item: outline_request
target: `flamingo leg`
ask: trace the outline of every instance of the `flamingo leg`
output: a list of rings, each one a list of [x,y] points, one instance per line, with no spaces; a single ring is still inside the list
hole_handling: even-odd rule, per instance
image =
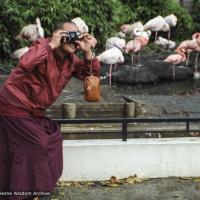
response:
[[[187,55],[186,63],[186,67],[188,67],[189,63],[189,59],[190,55],[191,52],[188,52]]]
[[[135,55],[134,54],[136,53],[132,52],[134,53],[131,53],[131,61],[132,67],[134,64],[134,59]]]
[[[138,51],[138,59],[137,66],[141,66],[141,51]]]
[[[197,72],[198,62],[198,53],[199,55],[198,51],[196,54],[195,61],[195,65],[194,66],[195,72]]]
[[[171,29],[169,27],[168,36],[168,40],[170,40],[171,36]]]
[[[195,83],[198,78],[199,80],[198,66],[198,51],[196,54],[194,68],[194,75]]]
[[[155,37],[155,50],[156,48],[156,44],[158,33],[156,30]]]
[[[173,79],[175,82],[175,65],[172,65],[172,71]]]
[[[133,51],[132,50],[131,59],[132,67],[135,63],[134,61],[135,57],[135,52]],[[133,42],[133,47],[134,45],[134,40]]]
[[[112,68],[112,64],[110,65],[109,74],[109,84],[111,87],[112,82],[111,84],[111,80]]]
[[[116,73],[117,65],[118,64],[115,64],[114,66],[114,70]],[[116,76],[114,76],[114,84],[116,81]]]

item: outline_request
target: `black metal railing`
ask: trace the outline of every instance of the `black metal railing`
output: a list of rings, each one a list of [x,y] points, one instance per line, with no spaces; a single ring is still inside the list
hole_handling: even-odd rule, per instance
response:
[[[200,122],[200,118],[105,118],[103,119],[53,119],[59,124],[85,124],[104,123],[121,123],[122,125],[121,136],[122,134],[122,141],[127,141],[128,133],[128,124],[131,123],[185,123],[185,130],[183,130],[181,131],[190,132],[190,123],[195,123]],[[145,129],[145,132],[155,132],[155,131]],[[163,130],[157,130],[156,132],[163,132]],[[196,131],[200,131],[200,130],[194,130]],[[173,130],[173,132],[177,132],[175,131]]]

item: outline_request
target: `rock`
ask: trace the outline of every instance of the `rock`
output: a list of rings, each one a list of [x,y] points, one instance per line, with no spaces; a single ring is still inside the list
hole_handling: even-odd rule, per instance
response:
[[[173,80],[172,71],[172,65],[163,61],[168,55],[174,53],[172,52],[163,52],[159,53],[146,55],[141,58],[141,66],[134,66],[130,65],[130,62],[123,64],[118,65],[116,72],[113,69],[112,75],[112,79],[114,79],[118,82],[123,84],[149,83],[158,82],[156,81],[165,80]],[[192,68],[183,66],[184,63],[177,66],[175,66],[175,70],[176,80],[191,80],[193,77],[193,70]],[[101,74],[102,78],[103,76],[105,81],[106,74],[108,73],[108,65],[102,65]],[[127,62],[130,59],[126,58]]]
[[[112,75],[116,77],[116,81],[122,83],[127,83],[131,84],[138,83],[151,83],[159,80],[159,76],[149,70],[148,68],[142,66],[140,67],[136,67],[125,65],[124,68],[112,74]]]
[[[111,73],[114,78],[115,76],[116,81],[122,83],[134,84],[137,83],[151,83],[156,82],[160,80],[173,80],[172,71],[172,67],[170,64],[162,62],[163,61],[153,61],[147,65],[143,65],[140,67],[134,67],[129,65],[125,65],[121,67],[119,71]],[[175,70],[176,80],[185,80],[192,79],[193,77],[193,70],[187,67],[181,66],[175,66]]]

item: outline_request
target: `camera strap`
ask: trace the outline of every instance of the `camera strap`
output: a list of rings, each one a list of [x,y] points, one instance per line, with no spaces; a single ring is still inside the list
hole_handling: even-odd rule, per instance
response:
[[[90,62],[89,66],[90,68],[90,75],[93,75],[92,68],[92,63],[93,59],[91,59]]]

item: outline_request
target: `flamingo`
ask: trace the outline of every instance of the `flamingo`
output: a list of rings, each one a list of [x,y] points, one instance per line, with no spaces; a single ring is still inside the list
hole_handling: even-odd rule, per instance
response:
[[[148,21],[144,26],[144,30],[150,30],[156,32],[155,39],[155,44],[156,46],[157,36],[159,31],[161,31],[165,32],[169,31],[169,26],[166,22],[163,17],[159,15],[159,16],[156,17]]]
[[[180,48],[177,52],[177,54],[173,54],[168,56],[164,61],[165,62],[171,63],[172,64],[173,74],[173,80],[175,80],[175,65],[176,65],[182,62],[185,62],[186,59],[185,50],[184,48]]]
[[[125,35],[129,35],[131,38],[134,37],[134,29],[137,28],[144,29],[144,28],[143,24],[139,21],[136,22],[132,24],[124,24],[120,26],[120,28],[121,32],[125,34]]]
[[[88,33],[89,31],[89,29],[87,25],[84,20],[83,20],[79,17],[75,17],[77,18],[74,18],[70,21],[72,22],[76,25],[81,33],[82,34]],[[96,44],[97,44],[97,40],[96,39],[93,35],[89,35],[88,38],[90,39],[91,43],[91,47],[94,48],[95,48]]]
[[[18,40],[26,39],[30,41],[31,42],[36,41],[38,38],[43,37],[44,37],[44,31],[41,25],[40,19],[38,18],[36,18],[36,24],[30,24],[26,26],[24,26],[19,34],[20,35],[17,35],[15,39]]]
[[[194,69],[196,73],[197,71],[197,67],[198,57],[198,53],[200,50],[200,33],[196,33],[192,35],[192,40],[186,40],[182,42],[181,43],[177,48],[175,51],[176,51],[176,52],[180,50],[178,49],[184,48],[187,53],[188,53],[188,57],[189,57],[190,53],[193,51],[197,51],[197,52],[195,60]],[[188,65],[189,59],[189,58],[187,58],[186,65]],[[197,77],[196,74],[195,77]]]
[[[22,48],[21,48],[15,51],[11,54],[11,58],[16,59],[20,59],[22,55],[23,55],[30,49],[28,47],[24,47]]]
[[[114,47],[115,47],[119,48],[123,53],[126,45],[126,41],[122,38],[116,37],[110,37],[112,38],[108,38],[106,41],[106,50],[110,49]],[[117,65],[114,65],[114,71],[116,72]],[[115,79],[114,80],[115,82]]]
[[[161,46],[165,49],[173,49],[176,45],[176,43],[174,41],[170,40],[167,39],[159,36],[157,42],[156,43]]]
[[[168,39],[169,40],[170,40],[171,34],[171,27],[175,27],[177,24],[177,17],[173,14],[169,14],[171,15],[166,16],[164,19],[169,26]]]
[[[189,60],[190,54],[191,52],[198,48],[198,44],[197,44],[196,40],[184,40],[186,41],[182,41],[178,47],[176,48],[175,52],[179,51],[180,48],[184,48],[187,54],[186,67],[188,67]]]
[[[122,50],[125,48],[126,42],[124,39],[117,37],[111,37],[110,39],[109,37],[106,41],[106,50],[111,49],[109,48],[117,47]]]
[[[132,66],[134,65],[134,61],[133,57],[135,57],[135,53],[139,52],[139,54],[140,54],[140,50],[142,49],[142,46],[139,40],[135,38],[134,40],[129,40],[131,41],[127,42],[125,52],[127,53],[132,52],[131,56],[131,60]],[[137,62],[139,63],[138,66],[140,65],[140,60]],[[138,59],[140,59],[140,55],[139,56]]]
[[[30,24],[26,26],[24,26],[20,32],[15,38],[17,40],[27,39],[28,40],[31,42],[33,42],[37,40],[38,38],[43,37],[44,37],[44,31],[41,25],[40,19],[38,18],[36,18],[36,24]],[[20,57],[24,55],[29,49],[28,47],[24,47],[15,51],[11,54],[11,58],[16,59],[20,59]]]
[[[137,65],[139,66],[141,65],[140,58],[140,53],[141,49],[147,45],[149,40],[150,34],[151,36],[151,31],[143,31],[143,30],[139,28],[135,28],[134,31],[134,33],[136,36],[134,39],[128,42],[125,48],[125,52],[128,53],[131,51],[132,53],[131,57],[132,63],[133,66],[133,57],[135,57],[135,53],[137,53],[138,51],[139,56],[138,54],[138,59],[139,61]]]
[[[79,17],[75,17],[77,18],[74,18],[70,21],[72,22],[76,25],[81,33],[82,34],[90,32],[89,31],[89,29],[87,25],[84,21],[85,20],[83,20]]]
[[[124,63],[124,57],[121,50],[119,48],[115,47],[114,47],[112,48],[111,48],[103,52],[99,55],[98,54],[97,59],[101,62],[108,64],[110,64],[109,75],[109,83],[111,87],[111,82],[112,66],[113,64],[117,65],[119,63]]]
[[[198,57],[200,49],[198,48],[195,50],[197,51],[195,60],[194,69],[195,69],[194,74],[194,79],[199,79],[200,75],[198,71],[197,72],[198,64]],[[197,32],[192,35],[192,39],[197,41],[197,43],[199,46],[200,48],[200,32]]]

